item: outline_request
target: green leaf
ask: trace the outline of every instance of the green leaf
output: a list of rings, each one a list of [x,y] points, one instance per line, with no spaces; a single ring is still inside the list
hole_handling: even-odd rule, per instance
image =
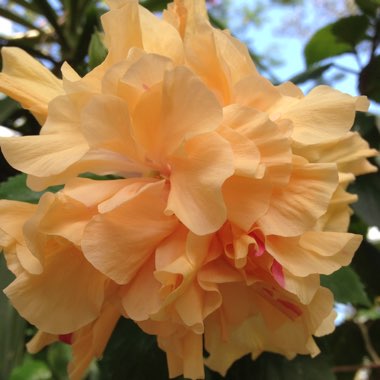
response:
[[[39,192],[35,192],[29,189],[26,184],[26,174],[20,174],[13,177],[10,177],[7,181],[0,184],[0,199],[16,200],[21,201],[32,203],[37,203],[44,192],[48,191],[52,192],[56,192],[62,188],[62,186],[56,186],[48,188],[46,191]]]
[[[15,366],[21,363],[24,352],[24,331],[26,323],[18,314],[9,301],[3,292],[0,292],[0,375],[0,380],[8,380],[12,370]],[[4,255],[0,254],[0,288],[1,290],[10,284],[14,277],[12,273],[8,269],[5,263]]]
[[[1,124],[5,121],[15,112],[20,109],[20,105],[15,101],[9,97],[5,97],[5,98],[0,100],[0,124]]]
[[[351,266],[355,269],[356,273],[360,276],[362,282],[365,286],[366,292],[372,299],[380,295],[380,283],[379,279],[380,257],[380,251],[376,247],[365,240],[364,240],[354,256]]]
[[[289,79],[289,81],[294,83],[295,84],[301,84],[309,80],[319,79],[325,71],[326,71],[333,65],[331,64],[325,64],[327,65],[317,66],[313,66],[309,68],[304,72],[299,74]]]
[[[370,226],[380,226],[380,204],[379,200],[380,188],[380,177],[378,173],[375,173],[357,177],[354,183],[350,185],[349,192],[356,193],[359,197],[358,201],[352,205],[353,208],[358,215]]]
[[[377,9],[380,7],[380,1],[378,0],[355,0],[355,2],[359,9],[364,13],[371,16],[375,16],[376,14]]]
[[[370,320],[374,321],[375,320],[379,320],[380,318],[380,309],[378,305],[375,306],[369,309],[359,309],[355,317],[356,320],[365,321],[365,322]]]
[[[101,373],[100,379],[105,380],[118,380],[122,379],[145,380],[168,380],[168,374],[165,353],[158,348],[155,337],[144,333],[140,329],[134,322],[128,319],[121,318],[118,323],[111,337],[99,366]]]
[[[67,380],[67,366],[71,358],[71,350],[70,346],[64,343],[57,342],[48,347],[47,352],[47,362],[56,380]]]
[[[104,44],[103,45],[102,37],[101,33],[97,32],[95,32],[92,36],[90,42],[88,56],[89,54],[89,66],[91,70],[103,62],[106,57],[107,53],[107,50]]]
[[[27,356],[23,363],[20,367],[16,367],[12,372],[10,380],[52,380],[52,374],[49,368],[43,361],[35,360]]]
[[[362,16],[350,16],[339,20],[317,31],[311,38],[304,49],[304,53],[307,65],[309,66],[319,61],[346,53],[353,52],[355,46],[366,38],[366,31],[369,25],[369,21],[366,16],[360,15]]]
[[[371,303],[364,289],[364,286],[361,281],[357,273],[350,267],[343,267],[329,276],[321,275],[321,285],[326,287],[330,289],[333,293],[336,301],[342,303],[350,303],[356,305],[371,306]]]
[[[380,55],[373,57],[366,67],[364,67],[360,74],[359,79],[359,90],[362,95],[366,95],[371,99],[377,102],[380,102]]]
[[[377,127],[377,123],[376,116],[370,113],[358,112],[355,117],[354,130],[355,131],[359,132],[362,137],[368,142],[371,148],[380,149],[380,132]]]
[[[145,0],[141,2],[144,7],[148,9],[152,12],[158,11],[162,11],[167,5],[170,1],[171,0]]]

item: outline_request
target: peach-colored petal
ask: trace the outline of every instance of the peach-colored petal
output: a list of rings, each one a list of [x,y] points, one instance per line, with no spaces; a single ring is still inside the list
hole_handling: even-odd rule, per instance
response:
[[[104,14],[101,18],[102,23],[105,33],[105,43],[109,52],[105,62],[116,63],[126,58],[129,50],[132,47],[143,47],[142,42],[139,14],[138,1],[127,1],[123,3],[119,1],[117,7],[112,7],[110,11]]]
[[[320,288],[307,308],[301,305],[294,305],[282,298],[286,294],[279,294],[279,299],[275,302],[270,302],[256,293],[252,293],[251,302],[256,302],[262,313],[246,319],[235,326],[230,325],[228,339],[223,334],[223,330],[220,325],[229,321],[224,319],[225,313],[212,315],[206,322],[206,331],[205,342],[206,348],[210,355],[206,360],[206,365],[224,375],[229,367],[234,361],[247,353],[251,353],[252,357],[256,358],[264,350],[268,350],[282,354],[291,359],[298,353],[316,355],[319,351],[311,336],[318,333],[321,326],[327,325],[327,321],[330,317],[333,304],[333,297],[327,289]],[[279,309],[282,301],[284,310],[292,306],[301,313],[297,318],[290,318]],[[267,323],[269,318],[276,322],[276,327],[270,327]]]
[[[9,200],[0,200],[0,229],[20,243],[24,241],[22,230],[23,225],[28,218],[31,217],[37,206],[29,203]]]
[[[158,346],[165,351],[167,355],[169,373],[169,377],[172,378],[182,374],[186,378],[194,380],[204,378],[203,350],[202,335],[193,333],[192,331],[185,331],[179,337],[175,336],[163,337],[159,335],[158,338]]]
[[[285,284],[284,289],[291,293],[296,295],[301,303],[305,304],[309,304],[312,300],[319,288],[320,284],[319,274],[311,274],[305,277],[299,277],[295,276],[290,272],[284,268],[283,269],[285,280]]]
[[[38,353],[40,350],[49,345],[53,343],[58,341],[58,335],[54,334],[50,334],[39,330],[34,336],[26,345],[27,351],[32,354]]]
[[[98,273],[83,257],[79,251],[73,247],[67,246],[63,248],[47,249],[44,259],[44,271],[38,275],[33,275],[26,272],[19,275],[4,291],[20,314],[31,323],[35,325],[40,329],[51,334],[61,334],[70,333],[89,323],[98,316],[103,300],[105,278]]]
[[[212,283],[213,279],[203,277],[202,279],[198,278],[198,274],[201,267],[209,260],[217,254],[219,246],[216,240],[212,240],[212,236],[198,236],[188,232],[184,229],[178,229],[176,233],[167,238],[157,249],[156,254],[156,270],[154,274],[155,278],[162,284],[159,292],[161,299],[161,310],[151,317],[155,319],[160,320],[167,319],[179,322],[199,335],[203,333],[203,320],[220,306],[221,300],[217,287]]]
[[[349,206],[352,203],[356,202],[358,198],[356,194],[351,194],[345,191],[346,185],[340,184],[334,193],[328,208],[325,214],[320,218],[318,220],[315,227],[316,230],[330,231],[337,232],[346,232],[348,229],[350,221],[350,217],[353,212]]]
[[[131,281],[129,285],[123,287],[120,294],[123,308],[127,316],[135,321],[143,321],[148,319],[152,315],[158,312],[161,306],[161,300],[159,296],[159,293],[161,286],[160,282],[154,277],[155,263],[153,254],[150,259],[146,262],[136,274],[136,276]]]
[[[163,181],[148,184],[143,187],[123,203],[114,209],[94,217],[85,230],[82,242],[82,248],[85,256],[96,268],[119,284],[126,284],[131,280],[140,268],[146,262],[158,243],[173,231],[177,224],[176,218],[167,216],[163,213],[166,203],[167,190]]]
[[[275,103],[281,99],[280,92],[266,79],[258,74],[253,74],[239,81],[234,87],[234,95],[235,103],[242,105],[247,106],[259,111],[266,111]]]
[[[106,61],[114,63],[126,58],[130,49],[133,47],[143,48],[146,52],[164,55],[169,57],[179,63],[183,60],[183,48],[181,39],[176,29],[169,24],[159,19],[145,9],[139,6],[137,1],[128,1],[123,4],[119,3],[117,7],[112,7],[111,11],[102,16],[102,23],[105,31],[106,39],[106,44],[109,50],[109,54]]]
[[[234,156],[235,175],[259,178],[261,178],[263,174],[264,170],[263,166],[260,166],[260,153],[255,143],[251,140],[245,136],[239,133],[231,128],[223,127],[218,128],[218,133],[230,143]]]
[[[116,97],[109,95],[100,95],[92,98],[90,102],[87,104],[82,113],[82,118],[81,129],[91,149],[98,153],[95,157],[98,161],[103,152],[105,161],[109,155],[111,159],[110,166],[110,170],[112,170],[112,162],[116,161],[115,155],[124,156],[124,173],[128,172],[137,173],[143,171],[147,172],[148,168],[142,164],[142,152],[139,151],[131,132],[131,124],[128,109],[128,104]],[[83,160],[88,161],[86,155]],[[114,163],[114,170],[116,173],[116,166]]]
[[[215,130],[221,122],[222,116],[222,111],[215,97],[199,79],[188,69],[184,67],[179,67],[171,71],[166,72],[163,81],[163,87],[155,86],[144,93],[132,116],[134,132],[136,139],[149,153],[149,158],[159,160],[175,151],[184,140],[199,134]]]
[[[27,179],[27,186],[36,191],[40,191],[49,186],[62,184],[83,173],[91,173],[99,175],[118,175],[121,177],[131,177],[131,163],[127,156],[121,154],[102,149],[92,149],[84,154],[81,159],[63,171],[59,174],[46,177],[42,177],[29,175]],[[132,174],[140,178],[141,174],[142,173],[137,172]]]
[[[287,238],[275,236],[269,236],[267,240],[267,250],[281,265],[294,275],[303,277],[314,273],[325,274],[330,274],[338,269],[342,266],[349,264],[354,253],[360,244],[362,239],[361,235],[355,235],[347,233],[331,232],[309,231],[299,237]]]
[[[175,0],[174,2],[168,5],[168,11],[164,11],[164,18],[168,23],[175,24],[180,33],[183,38],[188,37],[192,37],[199,23],[208,22],[208,16],[207,11],[206,4],[204,0],[197,1],[185,0]]]
[[[270,182],[274,184],[288,184],[291,168],[292,154],[289,136],[290,129],[286,126],[278,125],[270,121],[267,114],[239,105],[234,104],[223,109],[223,126],[229,127],[250,140],[257,148],[260,154],[260,161],[265,167],[265,171]]]
[[[222,186],[225,180],[233,174],[233,155],[228,143],[215,133],[207,133],[193,138],[185,143],[182,150],[170,159],[171,171],[170,179],[171,187],[166,212],[174,213],[190,230],[199,235],[205,235],[216,231],[225,222],[227,214],[222,194]]]
[[[291,120],[294,127],[292,138],[296,141],[305,144],[312,144],[324,142],[342,136],[352,127],[355,115],[355,98],[326,86],[318,86],[303,98],[296,101],[293,99],[289,100],[289,106],[284,101],[282,105],[272,107],[270,112],[276,115],[281,115],[281,118]]]
[[[68,374],[71,380],[81,380],[83,377],[92,360],[96,358],[101,358],[104,350],[120,316],[120,311],[117,305],[108,302],[103,308],[98,318],[93,322],[77,331],[73,335],[73,340],[72,349],[73,357],[68,367]]]
[[[221,31],[214,28],[214,37],[220,59],[223,60],[227,67],[231,77],[231,84],[232,86],[243,78],[251,75],[257,73],[257,71],[246,46],[238,40],[231,36],[230,32],[227,30]]]
[[[211,89],[216,93],[221,104],[228,104],[232,101],[231,96],[230,73],[225,61],[220,59],[216,43],[214,29],[207,23],[198,23],[191,38],[185,39],[185,45],[187,62],[194,71],[200,76],[210,89]]]
[[[371,149],[366,141],[356,132],[349,132],[340,138],[324,144],[319,144],[313,147],[301,147],[299,151],[303,156],[316,162],[333,162],[337,163],[338,170],[345,173],[351,173],[355,175],[359,175],[377,171],[376,167],[367,161],[367,158],[377,156],[378,152],[374,149]]]
[[[2,47],[3,69],[0,75],[0,90],[20,102],[23,107],[30,110],[42,125],[46,119],[49,102],[56,97],[63,94],[63,90],[61,81],[53,75],[50,71],[24,51],[16,47]]]
[[[177,30],[169,24],[159,19],[146,9],[140,6],[139,9],[139,14],[141,25],[141,29],[143,45],[144,50],[149,53],[160,54],[158,55],[166,56],[173,60],[177,64],[181,64],[184,59],[184,54],[182,40]]]
[[[266,234],[275,234],[283,236],[295,236],[300,234],[313,226],[317,219],[325,213],[327,209],[332,196],[338,184],[338,178],[335,165],[327,164],[303,164],[294,166],[289,185],[282,189],[274,190],[269,210],[259,221],[260,226]]]
[[[232,176],[223,184],[223,195],[227,209],[227,219],[243,230],[248,231],[256,221],[264,215],[270,206],[270,201],[272,193],[272,186],[269,181],[237,176]]]
[[[58,193],[49,203],[48,209],[43,214],[39,214],[41,219],[38,226],[38,232],[48,235],[57,235],[61,236],[79,246],[84,229],[92,216],[93,212],[80,202],[74,200],[66,196],[62,193]],[[30,230],[29,222],[26,226],[27,228],[26,232],[27,234]],[[48,198],[44,197],[41,201],[40,205]],[[34,224],[37,220],[33,218],[32,223]],[[28,241],[32,240],[29,236]],[[33,235],[32,239],[37,237]]]
[[[116,93],[128,103],[128,108],[132,114],[134,108],[141,95],[151,88],[162,81],[166,71],[175,69],[173,63],[169,58],[154,54],[144,54],[132,64],[130,66],[123,75],[118,78]],[[106,82],[106,76],[103,81]],[[129,61],[122,61],[127,63]]]
[[[42,269],[40,263],[25,245],[23,233],[23,228],[25,223],[33,214],[37,206],[29,203],[23,202],[4,200],[0,200],[0,244],[4,252],[8,267],[13,273],[17,275],[25,270],[34,274],[40,273]]]
[[[58,174],[80,159],[88,151],[88,145],[79,129],[79,125],[77,105],[74,101],[79,101],[78,97],[61,96],[53,100],[49,105],[50,114],[39,136],[26,136],[0,139],[1,148],[3,153],[12,166],[23,172],[37,176],[42,177]]]

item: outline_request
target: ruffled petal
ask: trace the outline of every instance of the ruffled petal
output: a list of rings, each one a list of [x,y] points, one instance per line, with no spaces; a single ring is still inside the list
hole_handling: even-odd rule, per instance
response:
[[[291,120],[294,127],[292,138],[296,141],[308,145],[318,143],[322,143],[335,138],[343,136],[352,127],[355,115],[357,99],[327,86],[319,86],[310,91],[310,93],[301,99],[295,100],[292,98],[286,99],[271,108],[270,112],[278,118],[280,114],[282,119],[287,119]]]
[[[4,200],[0,200],[0,245],[4,252],[8,267],[16,276],[23,271],[27,271],[34,274],[40,273],[42,269],[40,262],[30,251],[26,246],[23,233],[23,228],[26,221],[32,216],[38,206],[24,202]]]
[[[294,275],[304,277],[315,273],[324,274],[330,274],[337,270],[341,267],[349,264],[352,258],[354,253],[361,243],[362,236],[347,233],[331,232],[310,231],[305,233],[301,237],[286,238],[275,236],[268,236],[266,244],[267,250],[281,265]]]
[[[232,176],[223,184],[223,195],[227,209],[227,216],[228,220],[245,231],[249,231],[253,224],[266,213],[269,207],[272,193],[272,186],[269,180],[260,180],[237,176]]]
[[[96,268],[119,284],[125,284],[129,282],[146,262],[154,251],[158,243],[171,233],[177,227],[177,221],[175,217],[165,216],[163,212],[166,204],[167,189],[163,180],[142,186],[136,193],[132,186],[129,198],[125,197],[123,202],[112,210],[104,210],[104,213],[95,216],[85,229],[82,241],[82,247],[84,255]]]
[[[91,152],[93,158],[97,161],[102,159],[102,154],[105,162],[109,161],[109,170],[117,172],[118,166],[117,161],[120,156],[124,157],[122,165],[124,173],[136,173],[150,171],[143,163],[143,154],[136,145],[135,141],[131,133],[131,124],[128,109],[128,104],[116,97],[109,95],[100,95],[92,98],[82,112],[82,119],[81,128],[86,139],[90,147],[90,153],[83,158],[82,162],[90,162]]]
[[[155,86],[145,93],[136,107],[133,116],[133,125],[136,141],[144,147],[152,160],[162,161],[167,156],[175,151],[184,140],[199,134],[215,130],[222,121],[222,111],[216,98],[198,78],[188,69],[184,67],[179,67],[165,73],[162,86]]]
[[[211,89],[216,93],[221,104],[228,104],[232,101],[231,86],[231,74],[225,61],[220,59],[218,48],[216,44],[215,32],[209,23],[204,22],[196,24],[196,28],[190,38],[185,39],[185,45],[187,62],[194,71],[200,76],[210,89]]]
[[[158,18],[146,9],[140,6],[139,11],[142,35],[143,47],[146,52],[157,54],[168,57],[177,64],[183,63],[184,59],[184,50],[181,38],[177,30],[171,25]]]
[[[92,360],[101,358],[104,350],[120,316],[120,312],[119,308],[111,303],[107,303],[103,308],[98,318],[93,322],[77,331],[73,335],[72,349],[73,357],[68,367],[68,374],[71,380],[79,380],[83,379],[84,375]]]
[[[109,64],[118,62],[126,58],[131,47],[143,48],[142,40],[139,13],[138,1],[114,1],[110,2],[111,10],[103,15],[101,19],[105,34],[105,43],[109,52],[106,61]],[[113,5],[117,3],[117,7]]]
[[[233,155],[229,144],[222,138],[215,133],[208,133],[193,138],[185,143],[183,149],[170,159],[171,172],[170,179],[171,187],[166,212],[173,213],[193,232],[199,235],[205,235],[216,231],[225,222],[227,214],[222,194],[222,186],[225,180],[234,173],[233,160]]]
[[[274,184],[278,184],[283,185],[288,183],[291,171],[292,154],[290,138],[290,134],[291,130],[288,125],[282,124],[278,125],[268,119],[268,115],[244,106],[234,104],[223,109],[223,125],[235,131],[251,141],[256,147],[260,155],[260,162],[265,168],[265,172],[269,181]]]
[[[271,234],[285,236],[294,236],[299,235],[314,225],[317,219],[323,215],[327,210],[329,203],[338,184],[338,179],[336,167],[332,164],[305,164],[301,165],[294,165],[289,184],[284,189],[280,188],[275,190],[272,195],[270,206],[267,213],[259,219],[259,225],[266,234]]]
[[[281,99],[281,94],[270,82],[270,81],[261,76],[257,72],[239,81],[234,87],[234,102],[254,109],[260,111],[267,111],[270,107]]]
[[[182,374],[186,378],[194,380],[204,378],[203,349],[203,342],[202,335],[193,333],[192,331],[184,331],[181,333],[173,336],[165,337],[158,335],[158,346],[165,351],[167,356],[169,375],[170,379],[176,377]]]
[[[180,64],[183,60],[183,45],[179,34],[175,28],[169,24],[159,19],[142,7],[139,6],[137,1],[129,1],[125,2],[116,2],[117,6],[112,6],[111,11],[102,16],[102,22],[105,32],[106,38],[106,42],[109,52],[106,62],[114,63],[126,58],[131,48],[136,47],[144,49],[147,53],[153,53],[167,56]]]
[[[29,136],[9,138],[1,138],[0,141],[2,152],[11,165],[21,171],[39,177],[46,177],[60,173],[76,162],[81,159],[88,150],[88,146],[79,128],[78,111],[76,102],[80,98],[76,97],[61,96],[55,99],[49,105],[50,114],[39,136]]]
[[[23,317],[43,331],[52,334],[65,334],[77,330],[97,318],[103,302],[105,277],[100,274],[84,259],[80,252],[71,245],[53,249],[51,245],[46,251],[44,258],[43,271],[40,275],[33,275],[26,272],[20,274],[4,291],[14,306]]]
[[[174,64],[170,59],[156,54],[142,54],[142,56],[138,59],[125,71],[124,75],[117,78],[117,87],[115,92],[128,103],[128,108],[131,113],[133,113],[135,106],[143,94],[151,88],[162,81],[166,71],[174,69]],[[102,82],[106,83],[106,79]]]

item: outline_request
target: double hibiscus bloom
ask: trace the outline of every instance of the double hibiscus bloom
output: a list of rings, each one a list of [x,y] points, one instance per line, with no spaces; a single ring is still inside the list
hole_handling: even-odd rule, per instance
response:
[[[333,298],[330,291],[320,286],[319,274],[330,274],[350,262],[362,238],[346,232],[351,211],[349,205],[357,198],[345,191],[354,176],[376,170],[366,159],[376,154],[356,132],[350,132],[356,112],[368,109],[367,99],[348,95],[321,85],[305,96],[292,82],[274,86],[257,72],[245,47],[226,32],[210,26],[204,0],[175,0],[159,19],[132,0],[107,0],[111,10],[102,17],[108,54],[104,62],[81,79],[68,64],[63,64],[61,81],[19,48],[4,48],[0,88],[34,114],[42,126],[40,135],[0,139],[1,149],[12,166],[28,175],[28,185],[37,192],[51,185],[64,184],[58,193],[45,193],[37,204],[0,200],[0,241],[8,266],[16,278],[4,291],[21,315],[40,330],[27,346],[32,353],[59,339],[72,343],[73,357],[69,370],[71,379],[81,379],[93,357],[100,357],[119,317],[132,318],[145,332],[156,335],[160,347],[166,352],[170,377],[183,374],[190,379],[204,378],[204,364],[223,374],[235,360],[248,353],[255,357],[264,351],[278,352],[290,358],[298,353],[316,355],[319,351],[312,337],[330,333],[334,327]],[[99,180],[84,178],[81,174],[112,175],[113,179]],[[209,356],[203,359],[203,344]]]

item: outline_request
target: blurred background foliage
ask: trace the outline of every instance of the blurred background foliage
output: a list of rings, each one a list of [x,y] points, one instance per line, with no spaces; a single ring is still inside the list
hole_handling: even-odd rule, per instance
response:
[[[231,380],[255,379],[262,380],[380,380],[380,243],[368,238],[369,228],[380,227],[380,175],[376,173],[358,178],[351,190],[359,195],[359,201],[355,204],[350,230],[366,237],[349,268],[343,268],[331,276],[324,276],[320,282],[334,292],[340,317],[338,327],[332,335],[317,339],[323,353],[314,359],[302,356],[290,361],[278,355],[266,353],[254,361],[245,356],[231,367],[225,378]],[[284,20],[281,32],[304,40],[304,69],[291,78],[279,78],[274,69],[282,63],[275,50],[265,55],[255,50],[255,35],[250,40],[251,55],[260,71],[275,83],[290,80],[301,86],[321,84],[332,84],[347,74],[355,76],[356,87],[350,93],[367,95],[373,103],[375,110],[379,109],[380,91],[380,0],[252,0],[248,1],[222,0],[208,0],[211,23],[220,28],[230,27],[238,35],[251,25],[263,25],[273,6],[289,7],[294,17]],[[59,77],[62,63],[67,61],[82,75],[102,61],[106,53],[102,41],[100,17],[107,9],[103,0],[0,0],[0,16],[12,22],[14,33],[6,34],[0,26],[0,46],[19,46],[41,61]],[[66,368],[71,348],[63,343],[54,344],[33,357],[25,352],[25,344],[35,332],[35,328],[20,318],[4,296],[0,293],[0,380],[67,380]],[[164,353],[159,350],[154,337],[145,335],[130,321],[124,319],[119,321],[101,361],[93,363],[87,375],[87,380],[163,380],[168,378]],[[23,135],[38,134],[40,127],[33,117],[8,97],[0,97],[0,125]],[[33,193],[25,186],[25,176],[19,175],[0,157],[0,198],[37,202],[42,193]],[[379,117],[376,112],[358,115],[354,128],[376,149],[380,148]],[[0,255],[0,289],[4,288],[12,279]],[[140,2],[149,9],[158,12],[166,6],[167,0],[146,0]],[[340,56],[352,56],[356,63],[355,67],[341,65]],[[219,380],[223,377],[206,369],[206,380]],[[314,12],[310,17],[310,4]]]

